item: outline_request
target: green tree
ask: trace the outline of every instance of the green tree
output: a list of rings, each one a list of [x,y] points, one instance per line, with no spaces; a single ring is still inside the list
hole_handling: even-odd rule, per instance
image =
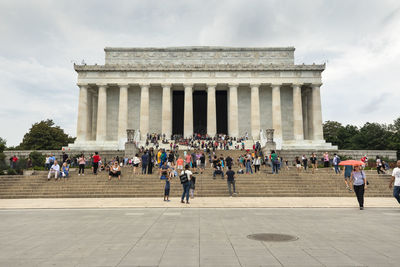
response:
[[[33,124],[28,133],[25,134],[22,142],[20,143],[19,148],[25,150],[58,150],[65,146],[69,143],[73,143],[75,139],[67,135],[59,126],[55,126],[53,120],[48,119],[48,120]]]
[[[41,153],[37,151],[34,151],[30,153],[29,156],[32,161],[32,167],[40,167],[44,166],[46,157]]]
[[[366,122],[364,126],[360,128],[359,133],[353,138],[354,144],[357,149],[385,150],[388,149],[388,144],[387,140],[391,138],[392,133],[389,131],[387,126],[377,123],[372,123]]]
[[[5,172],[3,172],[6,168],[5,158],[6,158],[5,154],[3,153],[6,148],[6,140],[0,137],[0,175],[1,175]]]
[[[339,142],[340,144],[339,133],[343,127],[341,123],[334,121],[326,121],[323,125],[324,139],[328,142],[333,144],[334,145],[338,145],[340,149],[341,148]]]
[[[357,149],[354,143],[354,138],[359,132],[359,130],[357,126],[351,125],[347,125],[339,129],[338,134],[338,145],[340,149]]]
[[[0,137],[0,153],[2,153],[6,148],[6,140]]]

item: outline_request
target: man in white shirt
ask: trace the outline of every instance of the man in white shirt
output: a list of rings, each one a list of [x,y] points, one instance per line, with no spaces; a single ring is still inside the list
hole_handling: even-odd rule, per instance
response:
[[[49,181],[52,175],[53,173],[54,175],[56,180],[58,177],[58,175],[60,171],[60,167],[57,162],[58,161],[54,161],[54,162],[49,171],[48,175],[48,179]]]
[[[399,203],[400,205],[400,160],[398,160],[397,163],[397,167],[393,169],[392,176],[392,178],[389,185],[389,188],[392,188],[394,182],[393,195]]]
[[[183,182],[182,183],[182,178],[181,179],[181,183],[183,187],[183,193],[181,199],[181,203],[185,203],[184,201],[185,195],[186,197],[186,204],[189,204],[189,199],[190,181],[192,176],[192,172],[189,169],[189,165],[185,165],[185,170],[181,172],[181,177],[185,174],[186,174],[187,178],[187,181]]]

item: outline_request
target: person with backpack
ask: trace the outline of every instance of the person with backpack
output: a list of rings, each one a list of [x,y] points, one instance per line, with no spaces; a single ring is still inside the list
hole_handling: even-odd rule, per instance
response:
[[[336,174],[340,174],[341,170],[340,169],[339,164],[341,161],[340,157],[335,153],[334,155],[333,162],[334,167],[335,171]]]
[[[189,169],[189,165],[186,164],[185,166],[185,170],[181,172],[180,176],[180,180],[183,188],[183,191],[181,199],[181,203],[185,203],[184,200],[186,196],[186,204],[189,204],[189,197],[190,181],[192,176],[192,172]]]

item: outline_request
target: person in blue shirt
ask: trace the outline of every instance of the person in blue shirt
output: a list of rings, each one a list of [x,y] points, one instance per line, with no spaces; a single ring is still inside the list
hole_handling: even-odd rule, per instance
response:
[[[165,180],[166,180],[164,191],[164,201],[165,201],[169,202],[170,200],[169,201],[170,185],[171,179],[168,175]]]
[[[62,175],[63,178],[68,178],[69,174],[69,165],[68,167],[67,162],[64,162],[62,166],[62,171],[61,169]]]
[[[149,161],[149,157],[147,149],[144,154],[143,154],[141,158],[142,166],[142,174],[146,174],[147,172],[147,168]]]
[[[349,190],[349,192],[352,192],[352,188],[351,190],[349,183],[350,183],[351,174],[353,170],[353,167],[349,165],[346,165],[344,168],[344,179],[347,190]]]

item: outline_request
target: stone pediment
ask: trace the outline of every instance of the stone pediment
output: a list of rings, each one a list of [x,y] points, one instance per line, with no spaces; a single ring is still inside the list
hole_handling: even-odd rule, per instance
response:
[[[253,66],[274,64],[283,65],[294,65],[294,47],[273,47],[259,48],[253,47],[249,48],[239,47],[209,47],[180,47],[158,48],[105,48],[105,65],[144,66],[142,65],[153,66],[171,66],[182,65],[186,66],[221,65],[236,65],[234,66],[245,65]]]
[[[77,72],[82,71],[323,71],[325,68],[325,64],[301,65],[288,65],[266,64],[184,64],[180,63],[166,64],[150,64],[120,65],[74,65],[74,67]]]

